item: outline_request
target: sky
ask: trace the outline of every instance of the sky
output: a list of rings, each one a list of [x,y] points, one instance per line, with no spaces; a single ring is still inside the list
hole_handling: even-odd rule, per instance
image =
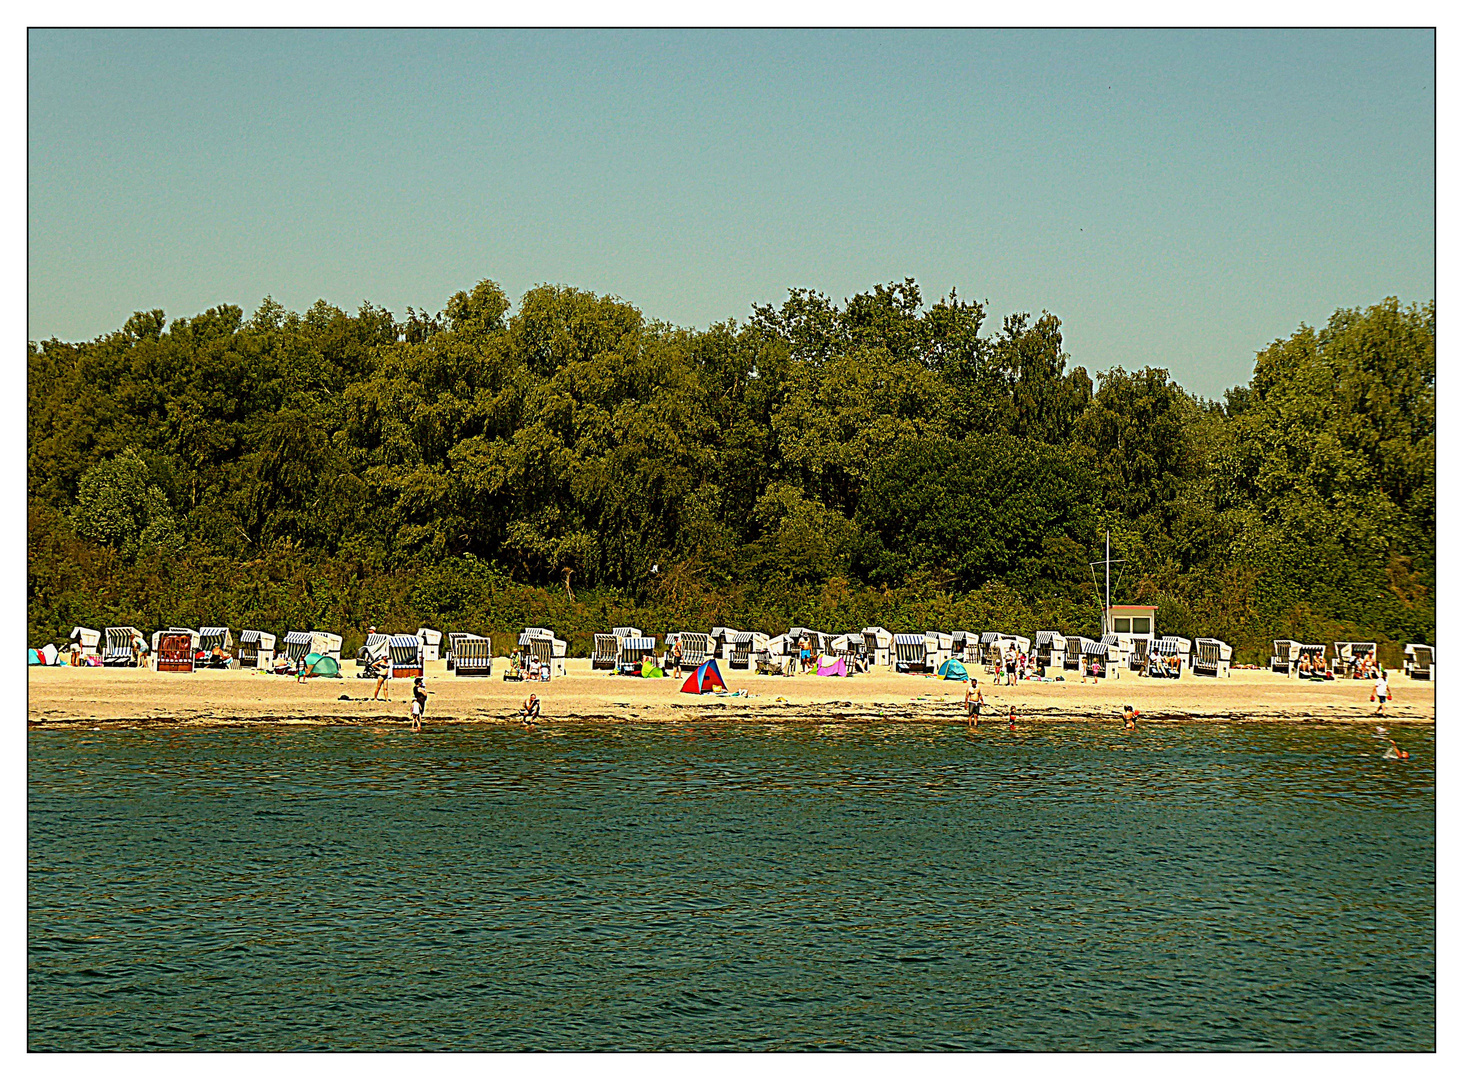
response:
[[[86,340],[119,328],[133,311],[162,308],[171,319],[230,302],[251,313],[266,295],[297,311],[321,298],[351,312],[364,302],[439,311],[451,294],[490,277],[515,298],[544,282],[621,296],[651,318],[694,328],[738,318],[800,286],[841,299],[879,283],[914,277],[929,302],[951,291],[988,303],[992,333],[1009,312],[1050,310],[1062,319],[1070,360],[1091,372],[1156,365],[1207,398],[1249,378],[1256,350],[1343,307],[1434,298],[1434,34],[1430,31],[29,31],[28,339]]]

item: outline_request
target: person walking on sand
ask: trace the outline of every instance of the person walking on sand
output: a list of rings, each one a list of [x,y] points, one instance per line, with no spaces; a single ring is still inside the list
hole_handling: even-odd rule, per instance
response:
[[[1376,715],[1384,716],[1387,702],[1390,696],[1390,692],[1385,668],[1379,668],[1377,680],[1373,688],[1372,698],[1377,704]]]

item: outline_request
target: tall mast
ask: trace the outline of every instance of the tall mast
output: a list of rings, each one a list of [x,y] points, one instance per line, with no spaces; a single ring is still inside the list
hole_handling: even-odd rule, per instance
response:
[[[1110,554],[1110,530],[1105,530],[1105,603],[1103,625],[1105,635],[1111,632],[1111,620],[1110,611],[1111,607],[1110,576],[1111,559]]]

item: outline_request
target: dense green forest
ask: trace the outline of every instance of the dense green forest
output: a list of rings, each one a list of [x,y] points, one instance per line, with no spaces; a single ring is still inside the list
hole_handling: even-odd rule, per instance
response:
[[[1394,665],[1404,641],[1433,641],[1435,561],[1435,308],[1388,300],[1365,310],[1338,310],[1324,328],[1302,327],[1257,355],[1252,379],[1217,402],[1195,398],[1155,365],[1090,374],[1065,353],[1059,318],[1016,314],[990,328],[984,306],[950,295],[928,305],[909,279],[836,302],[807,289],[702,332],[651,321],[625,301],[565,287],[537,287],[513,305],[492,281],[453,296],[440,314],[363,306],[354,316],[322,302],[298,315],[267,299],[251,317],[232,305],[168,322],[162,311],[138,312],[119,330],[87,343],[33,342],[28,351],[28,633],[32,644],[64,639],[73,624],[336,629],[355,647],[368,626],[514,632],[527,623],[552,626],[582,655],[596,630],[627,622],[653,633],[721,624],[778,632],[788,626],[1097,631],[1101,614],[1089,568],[1108,529],[1123,572],[1113,600],[1158,604],[1159,632],[1223,637],[1245,662],[1268,655],[1270,638],[1379,640]]]

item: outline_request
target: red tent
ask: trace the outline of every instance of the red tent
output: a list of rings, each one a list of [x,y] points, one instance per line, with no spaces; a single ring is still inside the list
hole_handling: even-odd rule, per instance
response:
[[[716,688],[726,689],[726,685],[720,674],[715,659],[710,659],[697,668],[686,680],[681,689],[682,693],[702,694],[707,693]]]

